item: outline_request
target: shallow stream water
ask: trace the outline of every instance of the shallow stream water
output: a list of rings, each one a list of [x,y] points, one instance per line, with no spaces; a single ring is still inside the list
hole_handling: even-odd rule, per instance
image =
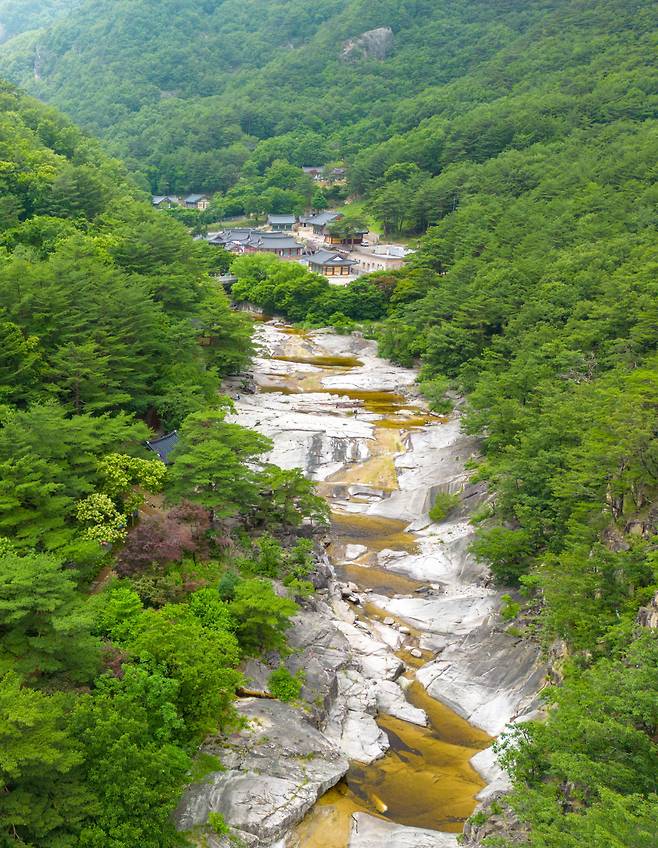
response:
[[[354,582],[362,593],[374,591],[377,595],[410,597],[427,585],[377,566],[377,554],[383,550],[413,553],[418,543],[414,534],[406,531],[409,522],[364,514],[361,510],[373,491],[382,499],[399,489],[395,459],[405,453],[408,433],[415,428],[442,427],[445,420],[430,413],[419,399],[381,387],[359,389],[350,384],[350,372],[363,365],[355,355],[332,355],[314,336],[281,328],[272,371],[258,376],[259,393],[277,393],[280,400],[288,399],[293,412],[296,394],[337,395],[332,415],[363,418],[375,425],[367,459],[348,463],[319,482],[319,490],[332,506],[331,544],[328,551],[339,580]],[[491,744],[490,737],[429,696],[415,679],[415,669],[432,656],[413,657],[408,650],[418,644],[418,634],[410,627],[403,647],[396,653],[406,664],[404,684],[408,701],[428,714],[429,726],[423,727],[382,714],[376,721],[389,737],[390,749],[383,757],[368,766],[354,761],[343,781],[323,796],[299,826],[288,845],[295,848],[344,848],[348,844],[352,813],[362,811],[406,825],[456,833],[461,832],[465,819],[474,811],[476,795],[485,784],[468,761],[476,753]],[[362,622],[382,621],[388,615],[370,603],[354,609]],[[366,549],[357,557],[348,561],[345,548],[357,545]],[[287,370],[277,372],[274,363],[286,363]],[[331,377],[329,389],[323,381]]]

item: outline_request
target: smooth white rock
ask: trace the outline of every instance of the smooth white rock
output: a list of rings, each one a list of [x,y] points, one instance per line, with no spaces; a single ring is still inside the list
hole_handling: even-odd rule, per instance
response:
[[[280,838],[305,815],[320,795],[333,786],[347,771],[348,763],[324,735],[310,724],[298,710],[282,702],[259,699],[244,699],[237,702],[237,709],[248,722],[248,726],[231,737],[231,746],[220,750],[225,769],[188,788],[176,812],[177,824],[182,831],[206,824],[210,812],[220,812],[231,827],[256,835],[266,844]],[[216,751],[211,739],[204,744],[204,750]]]
[[[406,827],[363,813],[354,813],[349,848],[457,848],[458,844],[456,835],[425,829]]]
[[[344,555],[345,560],[352,561],[358,558],[367,552],[368,548],[364,545],[356,544],[349,544],[345,546]]]
[[[340,745],[342,753],[350,760],[370,764],[384,755],[390,746],[387,735],[377,724],[373,717],[362,713],[355,713],[349,712],[344,725]]]
[[[428,722],[427,714],[421,709],[414,706],[407,701],[404,695],[404,691],[396,681],[380,681],[376,687],[377,706],[380,712],[420,726],[427,726]]]

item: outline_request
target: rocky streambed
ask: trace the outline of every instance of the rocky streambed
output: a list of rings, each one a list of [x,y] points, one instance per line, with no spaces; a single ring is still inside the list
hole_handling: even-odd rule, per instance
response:
[[[255,330],[262,354],[254,362],[255,393],[236,397],[236,421],[273,439],[270,460],[285,468],[300,467],[316,483],[332,509],[331,543],[320,569],[319,590],[298,615],[289,636],[293,651],[286,663],[291,670],[304,669],[304,709],[259,697],[240,699],[239,710],[246,720],[245,728],[228,739],[209,740],[204,748],[219,755],[226,769],[189,788],[177,812],[181,829],[203,828],[211,811],[220,812],[247,846],[290,848],[451,848],[477,803],[506,787],[506,779],[496,765],[490,743],[510,722],[531,715],[544,674],[536,648],[507,634],[499,617],[500,593],[491,587],[485,568],[467,554],[473,530],[467,518],[487,495],[481,488],[469,485],[465,464],[478,445],[461,431],[459,413],[443,418],[430,414],[414,388],[416,373],[377,358],[375,344],[357,336],[341,336],[322,331],[306,333],[269,322]],[[461,507],[442,524],[431,523],[427,513],[438,492],[460,493]],[[269,669],[254,662],[245,670],[255,692],[266,689]]]

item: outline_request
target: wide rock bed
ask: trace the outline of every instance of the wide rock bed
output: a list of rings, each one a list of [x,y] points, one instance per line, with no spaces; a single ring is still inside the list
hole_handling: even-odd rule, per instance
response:
[[[506,777],[493,761],[486,734],[495,735],[534,708],[543,675],[536,646],[507,635],[498,614],[501,593],[492,588],[485,568],[467,553],[474,532],[467,515],[487,497],[482,488],[469,486],[464,464],[477,450],[476,440],[462,433],[458,411],[445,420],[430,414],[414,388],[416,374],[378,358],[375,344],[358,336],[339,336],[323,331],[304,334],[269,322],[256,330],[262,353],[254,362],[255,395],[236,391],[236,421],[273,439],[269,460],[286,468],[299,467],[319,484],[334,513],[328,584],[301,610],[289,635],[293,652],[287,661],[290,670],[305,669],[304,709],[261,698],[240,701],[240,711],[249,720],[248,729],[226,740],[209,740],[204,748],[218,753],[227,769],[190,788],[177,811],[181,828],[203,825],[210,811],[221,812],[249,845],[312,848],[366,848],[386,844],[394,848],[450,848],[476,801],[506,786]],[[460,492],[462,507],[449,521],[432,525],[427,514],[437,492]],[[253,663],[249,668],[257,685],[264,685],[265,671]]]

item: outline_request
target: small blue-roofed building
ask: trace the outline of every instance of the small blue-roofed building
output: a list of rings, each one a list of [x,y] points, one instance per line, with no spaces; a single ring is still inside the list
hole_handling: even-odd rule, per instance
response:
[[[165,465],[171,465],[170,454],[178,443],[179,437],[176,430],[155,440],[147,440],[146,445],[150,450],[157,454]]]

